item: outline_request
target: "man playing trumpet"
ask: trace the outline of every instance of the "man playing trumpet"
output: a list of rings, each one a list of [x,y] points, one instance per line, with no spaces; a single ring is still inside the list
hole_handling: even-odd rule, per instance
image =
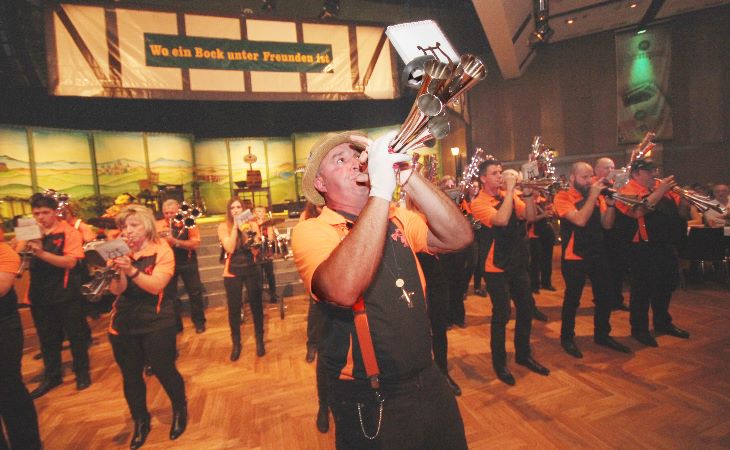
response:
[[[630,250],[631,283],[630,304],[630,317],[632,337],[642,344],[657,348],[657,342],[649,331],[649,307],[653,312],[653,324],[656,332],[668,334],[685,339],[689,338],[689,333],[675,326],[669,313],[669,305],[672,293],[678,284],[678,263],[675,246],[683,237],[686,232],[686,220],[681,217],[679,211],[681,198],[671,190],[676,184],[672,175],[658,181],[654,179],[655,165],[651,159],[638,159],[630,164],[630,181],[618,191],[625,195],[635,195],[646,200],[640,207],[634,208],[619,202],[618,209],[632,220],[626,222],[631,241]]]
[[[561,344],[566,352],[576,358],[582,358],[582,354],[574,342],[576,314],[586,279],[590,278],[593,293],[596,305],[594,315],[594,341],[598,344],[620,352],[629,353],[629,348],[619,343],[609,336],[611,329],[609,321],[612,307],[612,300],[609,283],[606,254],[603,242],[604,231],[613,228],[615,217],[615,201],[599,195],[606,186],[604,177],[592,182],[593,168],[585,162],[575,162],[572,167],[569,179],[571,189],[557,193],[554,204],[557,212],[561,220],[562,255],[561,262],[562,274],[566,284],[562,309]]]
[[[84,256],[82,249],[82,238],[79,232],[58,216],[58,202],[52,197],[37,193],[30,198],[32,213],[43,233],[42,239],[28,241],[25,245],[33,254],[30,269],[30,284],[28,294],[31,304],[31,312],[39,337],[45,370],[43,381],[30,395],[35,399],[45,394],[62,383],[61,350],[64,332],[70,342],[77,389],[82,390],[90,386],[89,363],[86,337],[84,333],[84,317],[80,300],[74,289],[79,287],[70,278],[74,276],[73,269]]]
[[[329,377],[330,402],[335,420],[337,448],[467,448],[463,424],[455,399],[442,373],[433,363],[431,333],[425,298],[423,277],[415,252],[441,253],[465,248],[473,240],[471,226],[451,200],[414,170],[401,171],[397,177],[392,165],[411,160],[409,155],[388,153],[392,133],[373,142],[355,131],[327,134],[312,147],[302,181],[303,193],[315,205],[325,205],[318,217],[300,222],[293,231],[292,242],[296,265],[307,289],[323,306],[332,324],[320,355]],[[391,201],[398,183],[422,213],[426,221],[413,212],[394,206]]]
[[[508,385],[515,385],[515,380],[507,365],[505,342],[506,327],[510,314],[510,300],[514,301],[516,309],[515,342],[516,362],[541,375],[548,375],[550,371],[531,357],[530,338],[534,304],[530,288],[530,280],[528,272],[528,246],[525,221],[533,222],[536,214],[532,191],[526,187],[519,197],[515,191],[518,173],[513,170],[502,171],[501,163],[494,159],[488,159],[479,166],[479,177],[482,187],[482,191],[471,204],[472,213],[490,232],[490,242],[485,266],[487,290],[492,304],[491,336],[490,341],[493,366],[498,378]]]
[[[183,328],[181,314],[181,303],[178,297],[177,285],[178,277],[182,278],[186,290],[188,294],[191,311],[191,318],[194,324],[196,333],[203,333],[205,329],[205,320],[202,292],[202,284],[200,278],[196,251],[199,247],[201,242],[200,233],[196,227],[186,227],[182,221],[174,221],[175,216],[180,212],[180,203],[174,199],[167,199],[162,206],[163,218],[156,222],[156,229],[159,235],[165,239],[173,250],[175,258],[175,272],[165,290],[165,297],[174,303],[177,331],[181,332]]]

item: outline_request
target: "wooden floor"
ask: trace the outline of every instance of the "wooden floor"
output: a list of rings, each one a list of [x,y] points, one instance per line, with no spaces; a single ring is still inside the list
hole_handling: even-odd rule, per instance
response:
[[[491,367],[488,340],[490,314],[489,299],[469,295],[466,302],[467,328],[449,331],[451,374],[465,392],[458,400],[466,428],[468,443],[472,449],[500,448],[729,448],[730,440],[730,293],[716,285],[693,286],[675,294],[671,310],[677,324],[692,332],[690,341],[661,335],[658,348],[645,348],[629,338],[628,312],[613,314],[614,336],[635,351],[627,356],[593,345],[591,296],[585,292],[577,323],[577,343],[585,355],[581,361],[564,354],[559,345],[560,293],[542,293],[536,297],[540,308],[548,314],[551,322],[534,324],[532,341],[536,358],[551,369],[550,377],[543,377],[511,363],[518,384],[511,388],[496,380]],[[179,368],[186,382],[191,418],[187,432],[175,443],[167,439],[172,414],[169,402],[155,378],[148,379],[148,403],[152,416],[152,430],[144,449],[334,449],[334,430],[322,435],[315,429],[316,399],[314,365],[305,363],[307,298],[288,298],[287,318],[280,320],[277,309],[266,309],[266,357],[256,358],[251,321],[243,325],[243,355],[236,364],[229,361],[230,344],[225,308],[208,309],[208,332],[196,336],[186,319],[186,330],[179,338]],[[83,392],[76,392],[68,351],[64,351],[66,374],[63,385],[36,401],[45,449],[127,449],[133,427],[122,393],[121,375],[113,359],[105,332],[106,318],[93,323],[95,344],[90,351],[93,385]],[[29,390],[36,386],[43,364],[31,358],[37,350],[37,338],[25,309],[26,337],[23,368]],[[563,288],[558,274],[553,282]],[[512,337],[513,321],[507,335]],[[511,359],[513,347],[507,344]]]

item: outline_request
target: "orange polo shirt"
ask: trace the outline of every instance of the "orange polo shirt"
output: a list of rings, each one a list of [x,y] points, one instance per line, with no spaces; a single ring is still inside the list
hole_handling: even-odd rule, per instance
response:
[[[576,203],[580,202],[585,197],[573,187],[566,191],[561,191],[556,194],[554,201],[554,207],[559,217],[566,220],[566,216],[570,213],[578,210]],[[582,260],[582,258],[574,253],[574,233],[571,233],[568,244],[565,248],[564,260]],[[603,196],[599,196],[597,201],[600,213],[606,212],[607,206]]]
[[[326,260],[348,233],[348,220],[336,212],[325,206],[318,217],[299,222],[292,232],[292,249],[296,266],[308,292],[317,300],[311,289],[313,275],[320,264]],[[413,253],[424,252],[429,252],[427,245],[428,227],[425,221],[416,213],[391,205],[389,217],[403,233]],[[425,278],[417,258],[415,259],[421,284],[425,294]]]
[[[632,179],[628,183],[619,190],[619,193],[626,195],[638,196],[640,198],[644,198],[650,195],[649,189]],[[649,237],[645,222],[644,216],[636,218],[639,227],[632,240],[635,243],[649,241]],[[616,206],[621,212],[630,217],[629,212],[632,207],[617,200]],[[666,193],[664,197],[672,199],[678,206],[682,199],[675,193],[670,191]]]
[[[498,210],[498,205],[502,201],[483,190],[471,203],[472,215],[488,228],[492,228],[492,221]],[[516,193],[513,196],[513,204],[514,212],[520,220],[525,220],[525,204]],[[492,244],[489,250],[485,264],[485,271],[490,272],[503,272],[503,270],[494,265],[494,244]],[[504,197],[506,191],[500,190],[499,195]]]

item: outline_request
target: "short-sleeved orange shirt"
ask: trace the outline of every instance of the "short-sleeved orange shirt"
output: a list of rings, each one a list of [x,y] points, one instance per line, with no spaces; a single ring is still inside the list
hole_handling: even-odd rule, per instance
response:
[[[554,201],[554,207],[556,212],[561,219],[568,220],[567,215],[574,211],[578,211],[576,204],[582,200],[583,200],[584,196],[572,186],[568,191],[561,191],[556,194]],[[564,259],[569,260],[582,260],[582,258],[574,253],[574,234],[572,233],[565,248]],[[607,207],[605,200],[602,196],[599,196],[597,201],[600,213],[604,213],[606,211]]]
[[[637,196],[640,198],[644,198],[650,195],[649,189],[632,179],[618,191],[622,194],[632,196]],[[637,231],[632,240],[635,243],[643,241],[649,241],[648,231],[647,231],[644,217],[637,217],[638,227]],[[619,201],[620,202],[616,202],[616,207],[623,213],[628,216],[631,209],[631,206],[625,204]],[[682,199],[675,193],[670,191],[665,194],[665,197],[672,199],[678,206]]]
[[[20,264],[20,257],[8,244],[4,242],[0,242],[0,272],[6,272],[15,274],[19,270]]]
[[[296,266],[308,292],[312,292],[311,287],[313,275],[320,264],[326,260],[347,234],[348,219],[325,206],[318,217],[299,222],[292,232],[292,249]],[[426,222],[416,213],[397,207],[391,206],[389,216],[403,232],[406,239],[411,249],[415,253],[428,251],[427,244],[428,228]],[[425,280],[419,264],[418,270],[422,285],[425,293]]]
[[[481,221],[484,226],[492,229],[492,223],[493,217],[497,214],[499,205],[501,200],[496,197],[489,194],[483,189],[478,196],[471,202],[472,216]],[[494,245],[492,245],[489,250],[485,264],[485,271],[490,272],[503,272],[503,270],[494,264]],[[526,206],[516,193],[513,196],[513,203],[514,211],[519,219],[525,220],[525,210]],[[500,190],[500,196],[504,196],[506,191]]]

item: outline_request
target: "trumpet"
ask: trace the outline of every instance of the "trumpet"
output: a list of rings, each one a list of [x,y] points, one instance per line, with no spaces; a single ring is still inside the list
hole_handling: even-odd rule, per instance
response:
[[[450,131],[450,125],[444,109],[486,76],[486,68],[481,60],[473,55],[466,54],[461,57],[458,66],[450,62],[444,63],[434,57],[425,63],[421,85],[415,101],[409,113],[397,134],[390,144],[391,152],[404,153],[422,146],[428,141],[445,137]]]
[[[699,211],[704,213],[709,210],[713,210],[723,215],[727,214],[727,209],[720,204],[717,200],[713,199],[706,195],[690,189],[683,188],[675,185],[671,190],[692,205],[696,207]],[[660,181],[657,178],[656,181]]]
[[[625,195],[620,193],[612,188],[606,187],[601,191],[601,195],[603,195],[608,198],[618,201],[627,205],[633,208],[646,204],[646,200],[647,199],[632,195]]]
[[[111,282],[116,279],[119,279],[120,275],[117,269],[110,267],[105,267],[95,273],[93,279],[87,283],[83,284],[80,289],[81,294],[89,301],[94,303],[100,301],[104,294],[108,293]]]
[[[540,191],[549,195],[554,193],[557,190],[567,188],[555,176],[555,170],[552,163],[554,156],[551,148],[543,144],[541,136],[534,136],[531,148],[527,163],[522,166],[522,170],[525,179],[517,182],[516,186]]]

